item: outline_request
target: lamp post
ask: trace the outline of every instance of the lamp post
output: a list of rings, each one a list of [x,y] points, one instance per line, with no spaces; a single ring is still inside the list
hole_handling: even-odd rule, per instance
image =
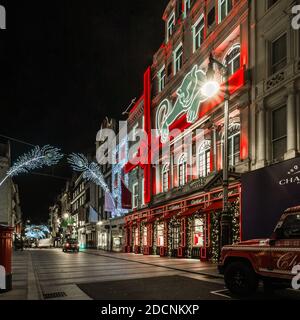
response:
[[[229,161],[228,154],[229,156],[228,143],[229,114],[229,102],[230,98],[229,81],[229,71],[228,67],[219,61],[214,58],[211,53],[209,60],[209,63],[207,73],[207,81],[202,88],[202,93],[209,98],[215,96],[220,89],[220,85],[214,80],[215,73],[214,69],[214,65],[223,70],[224,74],[225,81],[224,96],[224,136],[223,163],[223,210],[221,218],[221,247],[230,243],[231,233],[231,224],[229,214],[228,216],[229,210],[228,194],[229,182]]]

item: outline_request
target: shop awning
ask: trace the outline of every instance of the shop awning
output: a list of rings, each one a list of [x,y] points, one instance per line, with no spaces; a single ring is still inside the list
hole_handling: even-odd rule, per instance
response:
[[[203,205],[199,206],[196,206],[188,209],[182,213],[181,212],[181,216],[190,216],[194,214],[199,212],[203,212]]]

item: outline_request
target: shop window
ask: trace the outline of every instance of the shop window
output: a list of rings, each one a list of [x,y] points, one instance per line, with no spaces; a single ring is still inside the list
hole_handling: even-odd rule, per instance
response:
[[[135,228],[134,231],[134,244],[135,246],[139,246],[139,239],[138,228]]]
[[[165,87],[166,75],[166,69],[164,65],[158,73],[158,90],[159,92],[163,91],[164,87]]]
[[[166,42],[168,42],[173,33],[175,24],[175,12],[173,12],[169,18],[167,22],[167,33]]]
[[[205,24],[203,14],[198,21],[197,21],[193,27],[193,52],[194,52],[199,49],[204,40],[204,28]]]
[[[230,12],[232,8],[232,0],[218,0],[218,11],[219,23],[221,23],[227,16]]]
[[[207,16],[207,22],[208,28],[209,28],[214,25],[215,21],[215,7],[213,7],[209,12]]]
[[[147,246],[148,244],[148,231],[146,226],[144,226],[143,229],[143,246]]]
[[[173,55],[174,71],[174,75],[176,75],[178,71],[182,68],[183,60],[183,45],[181,44],[174,50]]]
[[[273,160],[279,160],[283,159],[285,152],[286,154],[287,148],[287,113],[286,106],[280,108],[273,111],[272,114],[272,156]]]
[[[170,168],[169,164],[168,164],[164,165],[164,166],[162,170],[162,190],[163,192],[167,192],[169,189],[169,172]]]
[[[187,164],[185,155],[183,155],[179,158],[178,165],[178,178],[179,186],[182,186],[186,184],[187,178]]]
[[[271,43],[271,74],[273,74],[279,71],[286,66],[287,60],[287,36],[288,35],[284,34],[278,38]]]
[[[133,209],[136,209],[138,206],[138,196],[139,198],[138,189],[138,183],[134,183],[136,184],[133,184],[132,200],[132,202]]]
[[[193,239],[193,246],[196,247],[204,247],[205,245],[205,226],[204,219],[202,218],[196,218],[194,219],[193,228],[193,233],[192,231]]]
[[[157,246],[159,247],[163,247],[164,245],[164,224],[162,223],[157,226]]]
[[[171,247],[172,250],[177,249],[179,248],[180,244],[180,239],[181,241],[180,234],[180,228],[181,228],[180,224],[174,223],[171,227],[171,236],[172,240]]]
[[[211,145],[210,141],[206,141],[200,146],[198,156],[198,171],[199,177],[205,177],[209,175],[210,171],[210,151]]]
[[[227,54],[224,61],[224,64],[227,65],[229,72],[229,76],[233,75],[233,74],[239,70],[241,65],[240,60],[240,46],[239,44],[232,47]]]

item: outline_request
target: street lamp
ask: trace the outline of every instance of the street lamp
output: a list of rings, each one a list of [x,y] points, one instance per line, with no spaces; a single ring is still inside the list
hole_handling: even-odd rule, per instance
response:
[[[228,194],[229,180],[229,175],[228,142],[229,115],[229,102],[230,98],[229,83],[229,68],[225,65],[219,61],[214,58],[212,53],[209,58],[209,62],[208,69],[206,74],[207,78],[207,82],[203,86],[201,90],[203,94],[209,98],[215,96],[220,89],[219,83],[214,80],[215,76],[214,65],[223,70],[224,72],[225,85],[224,94],[224,139],[223,162],[223,212],[221,218],[221,246],[229,244],[231,231],[230,225],[229,210]]]

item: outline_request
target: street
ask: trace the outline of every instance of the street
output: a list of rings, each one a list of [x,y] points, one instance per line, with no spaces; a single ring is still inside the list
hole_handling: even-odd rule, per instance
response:
[[[15,253],[13,261],[13,291],[0,295],[0,299],[34,299],[85,300],[93,299],[100,300],[137,300],[141,299],[154,300],[230,300],[234,299],[224,286],[223,279],[217,274],[215,266],[208,263],[202,263],[197,260],[161,258],[159,257],[128,254],[112,254],[105,252],[93,250],[87,250],[78,254],[64,253],[59,249],[35,249]],[[300,299],[300,293],[292,290],[277,291],[274,295],[266,295],[260,287],[258,294],[248,299]]]

